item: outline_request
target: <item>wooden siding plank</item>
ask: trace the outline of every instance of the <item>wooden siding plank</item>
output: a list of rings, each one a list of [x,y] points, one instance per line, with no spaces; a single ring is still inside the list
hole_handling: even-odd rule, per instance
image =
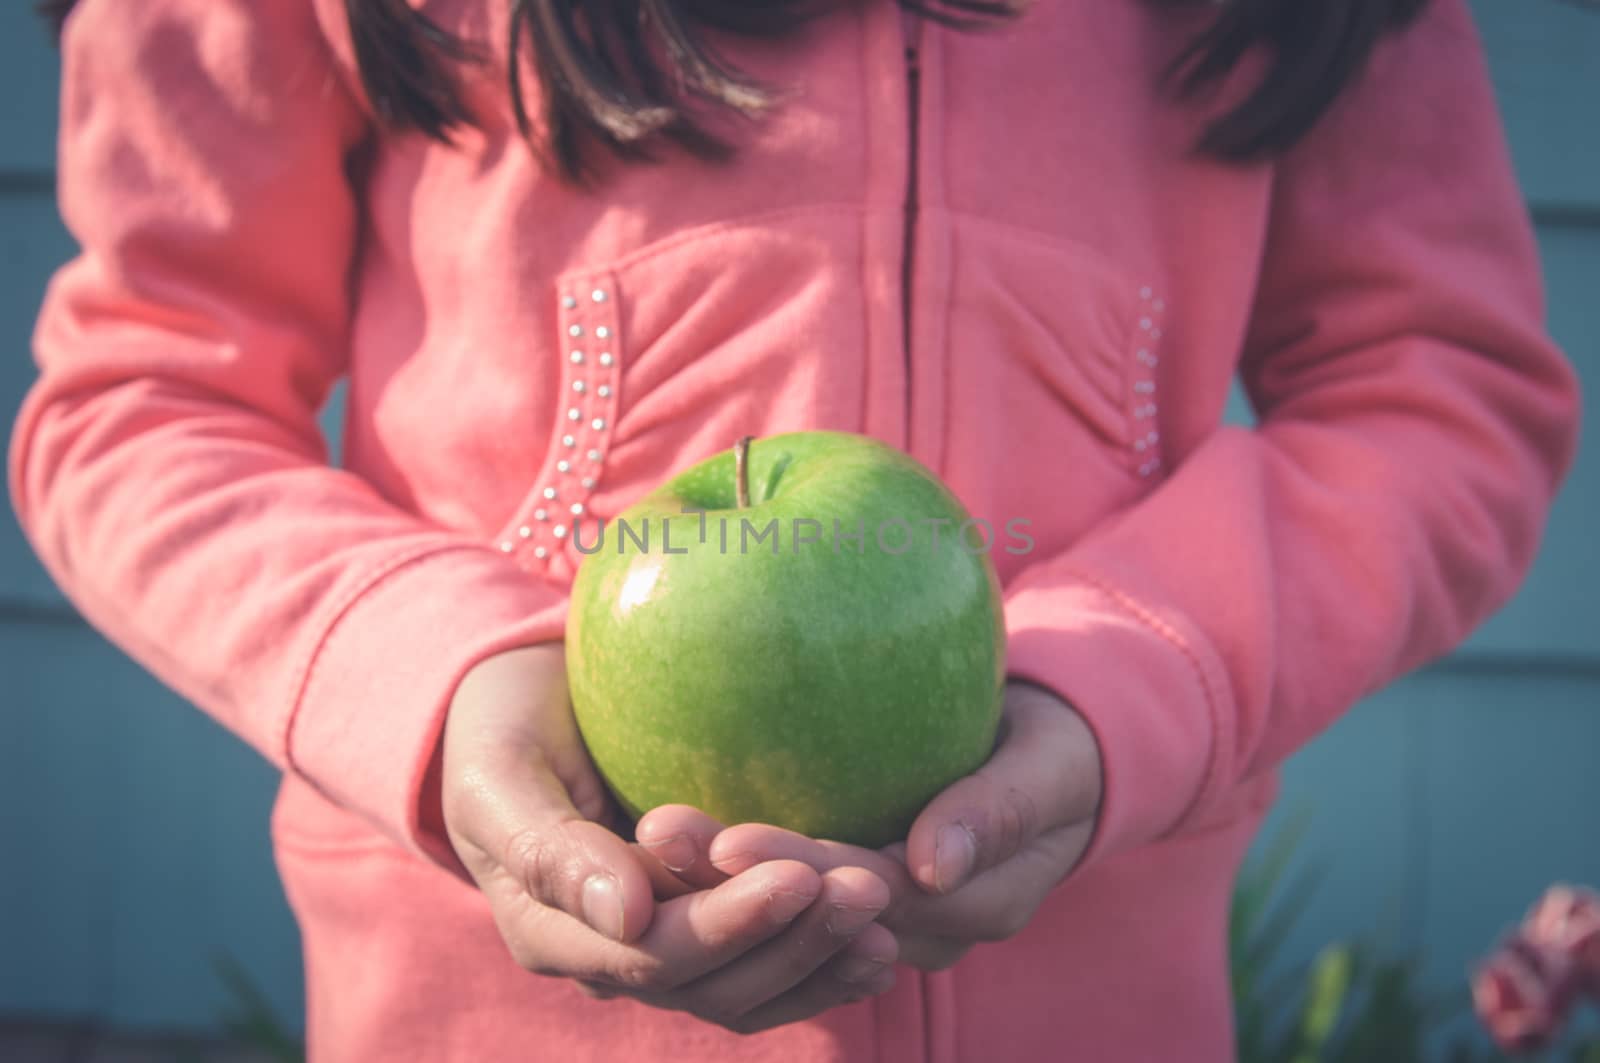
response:
[[[1600,656],[1600,625],[1594,618],[1594,602],[1600,598],[1600,549],[1594,529],[1600,525],[1600,433],[1592,429],[1600,408],[1600,299],[1596,298],[1600,274],[1600,228],[1542,227],[1539,234],[1548,288],[1551,332],[1566,350],[1580,374],[1586,422],[1577,459],[1553,510],[1541,552],[1524,586],[1511,602],[1468,642],[1469,650],[1516,654],[1546,653]]]
[[[86,627],[0,623],[0,680],[6,692],[0,757],[0,847],[21,857],[24,874],[0,874],[0,942],[8,962],[0,963],[0,1014],[89,1015],[121,1025],[213,1027],[227,1000],[210,964],[216,951],[226,951],[254,973],[283,1014],[300,1017],[301,984],[298,934],[275,874],[267,825],[278,776],[252,749],[170,693]]]
[[[0,83],[0,171],[48,174],[54,168],[59,72],[58,57],[43,23],[33,10],[34,4],[25,0],[14,0],[0,5]]]
[[[51,273],[72,255],[75,245],[59,219],[49,193],[14,197],[0,197],[0,345],[0,409],[5,429],[0,438],[8,443],[15,413],[36,374],[31,347],[32,328]],[[26,543],[8,500],[0,509],[0,602],[59,603],[62,598]],[[0,16],[0,33],[4,32],[3,23],[13,16]]]
[[[1600,103],[1600,8],[1553,0],[1472,0],[1519,175],[1529,199],[1535,205],[1600,207],[1600,122],[1595,121],[1595,109]]]

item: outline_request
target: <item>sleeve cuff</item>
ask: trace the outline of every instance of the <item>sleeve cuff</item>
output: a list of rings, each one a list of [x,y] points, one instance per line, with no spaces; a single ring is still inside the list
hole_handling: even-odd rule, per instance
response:
[[[481,545],[441,545],[398,559],[369,583],[335,618],[308,665],[285,737],[286,763],[336,803],[364,815],[409,850],[449,869],[460,866],[434,818],[424,813],[426,786],[437,787],[435,756],[449,703],[466,671],[485,658],[512,648],[562,639],[567,607],[567,593],[520,569],[503,555]]]
[[[1165,836],[1174,830],[1216,785],[1227,740],[1223,730],[1226,678],[1207,648],[1191,637],[1182,623],[1149,610],[1122,593],[1081,577],[1020,583],[1007,594],[1008,674],[1049,688],[1075,708],[1094,732],[1102,758],[1102,799],[1095,833],[1080,866]]]

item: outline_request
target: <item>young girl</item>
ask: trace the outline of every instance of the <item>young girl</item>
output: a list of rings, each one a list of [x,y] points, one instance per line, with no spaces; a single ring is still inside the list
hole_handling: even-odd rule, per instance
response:
[[[845,0],[808,10],[792,0],[429,0],[80,0],[65,20],[59,197],[82,252],[52,282],[35,337],[41,376],[15,426],[10,472],[15,506],[49,568],[92,623],[285,770],[273,827],[280,868],[304,935],[313,1060],[1224,1060],[1232,1055],[1224,928],[1232,875],[1273,795],[1276,766],[1364,694],[1455,645],[1518,584],[1575,443],[1575,381],[1544,333],[1536,256],[1463,0],[1036,2]],[[1010,675],[1001,738],[989,764],[936,798],[903,843],[876,853],[666,806],[630,828],[611,811],[568,711],[560,645],[575,515],[609,518],[674,472],[751,434],[822,428],[864,432],[904,449],[939,473],[979,517],[1029,520],[1032,552],[994,555],[1005,587]],[[349,381],[342,468],[328,468],[315,415],[338,379]],[[1236,373],[1260,416],[1253,431],[1221,424]]]

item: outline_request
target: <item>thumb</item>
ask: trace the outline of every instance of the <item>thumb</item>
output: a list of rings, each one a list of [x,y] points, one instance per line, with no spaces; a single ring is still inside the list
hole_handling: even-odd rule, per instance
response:
[[[585,818],[573,804],[567,790],[551,767],[536,753],[520,760],[514,769],[483,766],[449,818],[453,841],[477,850],[478,859],[462,858],[482,886],[486,876],[506,876],[537,903],[564,911],[616,942],[636,940],[649,924],[653,914],[653,890],[649,876],[630,844],[603,826]]]
[[[914,822],[906,843],[905,862],[920,886],[941,895],[954,891],[979,874],[1010,859],[1045,832],[1094,817],[1100,786],[1098,749],[1087,725],[1067,704],[1043,689],[1015,683],[1008,685],[997,748],[986,763],[974,773],[955,782],[935,797]]]
[[[537,903],[565,911],[614,941],[633,941],[651,923],[654,899],[647,871],[629,844],[579,809],[597,813],[605,807],[604,787],[586,753],[569,706],[561,646],[519,648],[487,659],[464,677],[445,719],[441,800],[449,839],[481,889],[507,878]]]

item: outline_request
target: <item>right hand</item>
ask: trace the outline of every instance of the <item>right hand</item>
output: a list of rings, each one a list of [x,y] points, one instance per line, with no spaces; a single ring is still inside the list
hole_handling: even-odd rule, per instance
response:
[[[894,983],[895,936],[873,921],[890,900],[887,884],[864,868],[841,868],[821,874],[795,860],[764,861],[727,880],[711,867],[671,870],[646,850],[618,835],[624,822],[587,755],[570,708],[561,645],[516,649],[485,659],[467,674],[452,700],[444,729],[441,797],[446,835],[463,865],[489,901],[497,928],[518,965],[537,974],[575,979],[592,997],[626,996],[656,1007],[686,1012],[744,1034],[812,1017],[838,1005],[884,992]],[[710,836],[685,840],[694,853],[708,850]]]

